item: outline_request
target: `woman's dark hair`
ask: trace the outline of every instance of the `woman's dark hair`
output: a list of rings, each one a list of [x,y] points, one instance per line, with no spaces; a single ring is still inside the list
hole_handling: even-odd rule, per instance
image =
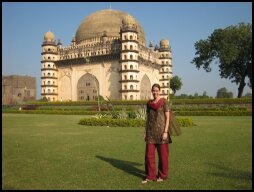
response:
[[[156,87],[160,90],[160,85],[156,83],[152,85],[152,90],[155,86]]]

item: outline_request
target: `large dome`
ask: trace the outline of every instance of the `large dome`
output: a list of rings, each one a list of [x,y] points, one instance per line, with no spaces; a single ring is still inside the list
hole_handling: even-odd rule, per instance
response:
[[[91,14],[84,19],[81,23],[76,32],[75,38],[77,43],[84,40],[89,39],[93,37],[99,37],[103,35],[106,31],[107,36],[110,37],[120,37],[120,26],[122,25],[122,21],[126,16],[131,17],[128,13],[110,9],[106,9],[106,10],[97,11],[97,12]],[[133,20],[136,21],[139,38],[139,42],[144,45],[145,45],[145,34],[141,26],[135,18],[133,16]]]

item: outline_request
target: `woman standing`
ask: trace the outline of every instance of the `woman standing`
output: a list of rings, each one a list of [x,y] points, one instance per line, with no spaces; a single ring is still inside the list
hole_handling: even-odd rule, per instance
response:
[[[141,183],[146,183],[150,181],[155,181],[160,182],[168,178],[168,171],[169,167],[168,163],[169,157],[169,143],[173,143],[171,139],[168,132],[170,113],[169,107],[166,99],[160,97],[160,84],[154,84],[151,91],[154,99],[147,102],[147,117],[146,126],[145,130],[144,137],[146,143],[145,160],[145,178]],[[159,164],[158,165],[158,173],[156,177],[156,174],[155,150],[157,148]]]

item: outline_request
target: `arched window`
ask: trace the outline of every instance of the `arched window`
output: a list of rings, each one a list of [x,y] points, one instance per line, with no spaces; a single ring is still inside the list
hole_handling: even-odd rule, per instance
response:
[[[124,79],[127,80],[127,75],[124,75]]]
[[[130,80],[133,80],[133,75],[130,75]]]
[[[49,69],[50,68],[50,64],[48,64]]]
[[[126,70],[127,69],[127,65],[124,65],[124,69]]]
[[[130,89],[133,90],[133,85],[130,85]]]
[[[133,69],[133,65],[130,65],[130,69],[132,70]]]
[[[124,59],[127,59],[127,55],[124,55]]]
[[[125,94],[124,98],[125,96],[125,100],[127,100],[127,96]]]
[[[133,38],[133,36],[131,34],[130,37],[131,41]]]
[[[130,95],[130,100],[133,100],[133,95]]]
[[[132,60],[133,59],[133,55],[130,55],[130,59]]]
[[[130,45],[130,50],[133,50],[133,45]]]
[[[50,89],[48,89],[48,93],[50,93]]]
[[[124,85],[125,91],[127,89],[127,85]]]
[[[50,76],[50,73],[46,74],[49,76]]]
[[[124,45],[124,50],[128,49],[127,48],[127,45]]]
[[[48,81],[48,85],[50,85],[50,81]]]

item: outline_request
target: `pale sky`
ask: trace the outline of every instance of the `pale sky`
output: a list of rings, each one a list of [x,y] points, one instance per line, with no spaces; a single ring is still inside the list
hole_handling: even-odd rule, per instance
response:
[[[171,45],[172,51],[172,55],[173,75],[177,75],[181,78],[183,85],[180,91],[177,91],[176,96],[183,93],[193,95],[197,93],[201,96],[205,90],[208,96],[215,97],[218,89],[225,87],[232,92],[234,97],[237,97],[238,86],[227,79],[220,79],[218,65],[211,65],[212,72],[208,73],[202,69],[198,70],[191,62],[195,55],[195,50],[194,43],[202,39],[206,39],[212,34],[215,29],[223,28],[243,22],[252,24],[252,2],[246,2],[166,2],[100,2],[96,3],[92,2],[64,2],[58,3],[42,2],[38,3],[34,2],[3,2],[2,7],[2,75],[26,75],[36,77],[37,85],[37,99],[41,98],[41,62],[41,46],[43,39],[44,33],[50,30],[54,33],[56,39],[61,39],[63,46],[69,45],[73,36],[84,18],[94,12],[109,8],[129,13],[136,18],[145,31],[147,46],[151,40],[155,44],[159,44],[160,40],[164,38],[168,39]],[[246,85],[243,93],[252,93],[252,90]]]

